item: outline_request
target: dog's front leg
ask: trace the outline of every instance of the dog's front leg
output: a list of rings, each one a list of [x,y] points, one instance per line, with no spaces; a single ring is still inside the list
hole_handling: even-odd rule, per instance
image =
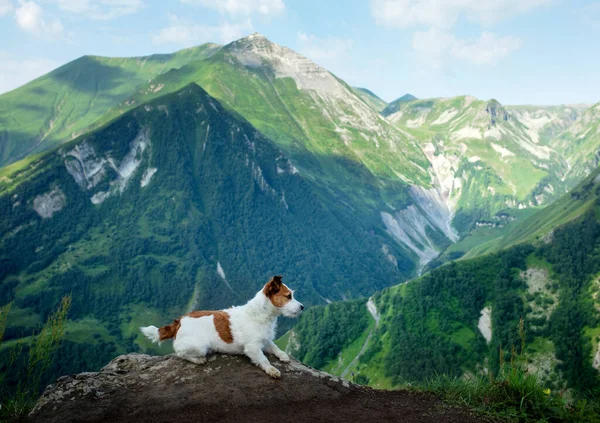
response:
[[[278,378],[281,376],[280,371],[273,366],[270,363],[260,347],[257,345],[249,345],[244,348],[244,354],[250,358],[252,362],[258,366],[270,376],[274,378]]]
[[[290,362],[290,358],[289,355],[279,348],[272,340],[268,340],[266,343],[265,350],[268,353],[273,354],[282,362],[286,362],[284,363]]]

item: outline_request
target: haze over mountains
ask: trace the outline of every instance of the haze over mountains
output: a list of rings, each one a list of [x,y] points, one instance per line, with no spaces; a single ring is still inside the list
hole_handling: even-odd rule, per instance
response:
[[[224,46],[208,44],[170,54],[135,58],[83,57],[0,97],[0,205],[3,217],[0,227],[0,305],[13,300],[17,319],[7,331],[8,340],[29,336],[65,293],[74,292],[72,320],[61,358],[65,371],[85,370],[109,359],[114,353],[146,346],[135,330],[142,323],[166,321],[186,307],[217,308],[242,301],[256,291],[273,272],[283,273],[303,300],[311,305],[372,295],[376,291],[407,280],[448,259],[495,249],[505,233],[536,211],[568,193],[597,167],[600,159],[600,105],[505,106],[494,100],[481,100],[468,96],[419,100],[409,94],[389,104],[365,88],[352,87],[316,63],[255,33]],[[92,344],[102,351],[93,358],[79,357]],[[482,296],[472,310],[479,312],[486,302]],[[557,223],[564,223],[582,214],[573,214]]]

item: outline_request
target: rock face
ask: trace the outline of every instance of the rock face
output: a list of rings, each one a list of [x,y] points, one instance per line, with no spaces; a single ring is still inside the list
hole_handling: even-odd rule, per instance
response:
[[[482,421],[467,411],[448,407],[432,396],[402,391],[377,391],[356,385],[305,366],[296,361],[285,364],[269,359],[283,372],[280,380],[270,378],[244,357],[217,355],[205,365],[199,366],[172,356],[154,357],[140,354],[118,356],[99,372],[64,376],[48,387],[30,415],[30,422],[93,422],[176,421],[181,422],[232,421],[331,421],[400,420],[408,422],[459,422]]]

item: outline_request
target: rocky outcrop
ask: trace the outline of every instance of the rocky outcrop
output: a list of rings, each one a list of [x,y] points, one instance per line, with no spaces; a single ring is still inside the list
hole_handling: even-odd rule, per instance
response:
[[[492,126],[496,124],[498,120],[502,120],[507,121],[510,119],[510,116],[503,106],[496,100],[492,99],[487,103],[486,107],[486,111],[490,118],[490,123]]]
[[[55,187],[52,191],[41,195],[36,196],[33,201],[33,207],[40,217],[44,218],[43,219],[52,217],[54,213],[63,209],[66,204],[66,197],[63,191],[59,187]]]
[[[199,366],[172,356],[155,357],[141,354],[119,356],[98,372],[64,376],[48,387],[30,415],[30,421],[37,422],[167,422],[201,422],[218,421],[223,422],[244,421],[248,422],[343,421],[367,421],[442,422],[461,422],[482,421],[466,410],[448,407],[431,395],[401,391],[378,391],[352,384],[347,381],[310,368],[294,360],[286,364],[270,359],[281,370],[282,378],[277,380],[267,376],[244,357],[216,355],[207,364]]]

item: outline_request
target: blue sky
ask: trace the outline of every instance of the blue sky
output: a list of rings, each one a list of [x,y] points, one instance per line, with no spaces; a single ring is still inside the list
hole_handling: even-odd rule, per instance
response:
[[[189,0],[0,0],[0,92],[8,91],[60,65],[85,54],[113,56],[133,56],[172,51],[212,41],[223,44],[254,32],[258,32],[311,58],[351,84],[368,88],[388,101],[409,92],[421,98],[470,94],[482,99],[495,98],[505,104],[548,104],[593,103],[600,101],[600,1],[568,0]]]

